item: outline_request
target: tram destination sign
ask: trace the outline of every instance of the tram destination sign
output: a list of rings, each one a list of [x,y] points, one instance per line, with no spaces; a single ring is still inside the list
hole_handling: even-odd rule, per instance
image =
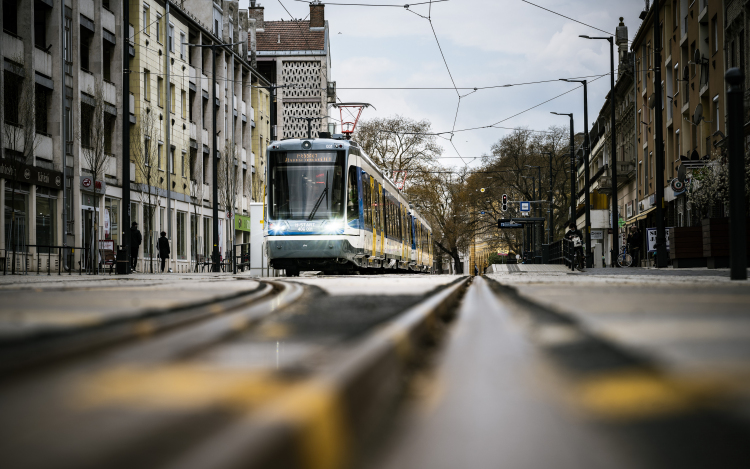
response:
[[[334,164],[336,161],[336,152],[286,152],[282,159],[282,164],[313,164],[317,163]]]

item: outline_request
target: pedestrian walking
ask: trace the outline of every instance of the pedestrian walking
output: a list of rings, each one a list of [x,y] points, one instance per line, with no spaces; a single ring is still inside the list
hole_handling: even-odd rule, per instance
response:
[[[170,251],[169,242],[166,236],[166,232],[162,231],[158,240],[158,244],[159,256],[161,259],[161,272],[164,272],[166,262],[169,257]]]
[[[141,233],[138,229],[138,225],[137,222],[132,222],[131,229],[131,244],[130,248],[131,260],[131,270],[135,271],[137,263],[139,248],[142,242],[142,237]]]
[[[475,263],[474,270],[474,275],[477,276],[479,275],[479,271],[477,266]]]

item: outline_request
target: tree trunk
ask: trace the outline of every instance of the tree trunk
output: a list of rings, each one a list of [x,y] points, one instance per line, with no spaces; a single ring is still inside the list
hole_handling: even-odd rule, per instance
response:
[[[453,258],[455,271],[458,274],[463,274],[463,269],[461,261],[460,263],[460,258],[457,250],[453,250],[451,253],[451,257]]]

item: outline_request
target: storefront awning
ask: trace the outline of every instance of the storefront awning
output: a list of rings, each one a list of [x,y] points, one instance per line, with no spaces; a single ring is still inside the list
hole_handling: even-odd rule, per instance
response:
[[[656,207],[652,207],[639,214],[635,219],[636,220],[640,220],[646,218],[649,213],[654,210],[655,210]]]

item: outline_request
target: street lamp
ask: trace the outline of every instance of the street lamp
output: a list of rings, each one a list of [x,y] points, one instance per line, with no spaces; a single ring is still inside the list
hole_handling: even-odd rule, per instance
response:
[[[549,180],[548,203],[548,209],[549,219],[548,223],[547,234],[548,245],[552,244],[552,209],[553,211],[552,203],[553,187],[552,168],[552,164],[553,152],[549,151],[550,152],[540,152],[544,155],[549,155]],[[540,182],[540,192],[541,190],[541,180]]]
[[[570,120],[570,177],[571,187],[570,214],[570,221],[575,223],[576,219],[576,202],[575,179],[575,156],[574,133],[574,122],[573,113],[568,114],[564,113],[551,112],[551,114],[563,116],[569,116]]]
[[[589,162],[589,138],[588,123],[587,100],[587,80],[581,80],[559,79],[562,81],[573,83],[580,83],[583,85],[584,95],[584,175],[585,201],[585,235],[586,251],[585,255],[587,268],[593,267],[591,245],[591,226],[590,203],[590,185]]]
[[[212,213],[213,219],[213,229],[212,272],[220,272],[220,255],[218,246],[219,236],[218,209],[218,185],[217,148],[218,144],[217,139],[217,122],[216,87],[218,86],[216,78],[216,47],[229,47],[240,44],[245,44],[245,42],[229,43],[217,43],[202,45],[185,43],[181,43],[190,47],[202,48],[207,47],[211,49],[212,57],[212,77],[213,85],[211,89],[212,127],[212,153],[211,157],[212,163],[212,183],[213,209]]]
[[[619,207],[617,197],[617,172],[616,149],[615,99],[614,60],[614,42],[613,37],[592,37],[585,35],[580,35],[579,37],[592,40],[608,40],[610,47],[610,69],[611,80],[610,103],[610,123],[611,129],[610,133],[611,145],[611,154],[612,200],[612,238],[611,265],[617,267],[618,265],[616,261],[619,251],[620,246],[619,239],[619,215],[618,211]]]

